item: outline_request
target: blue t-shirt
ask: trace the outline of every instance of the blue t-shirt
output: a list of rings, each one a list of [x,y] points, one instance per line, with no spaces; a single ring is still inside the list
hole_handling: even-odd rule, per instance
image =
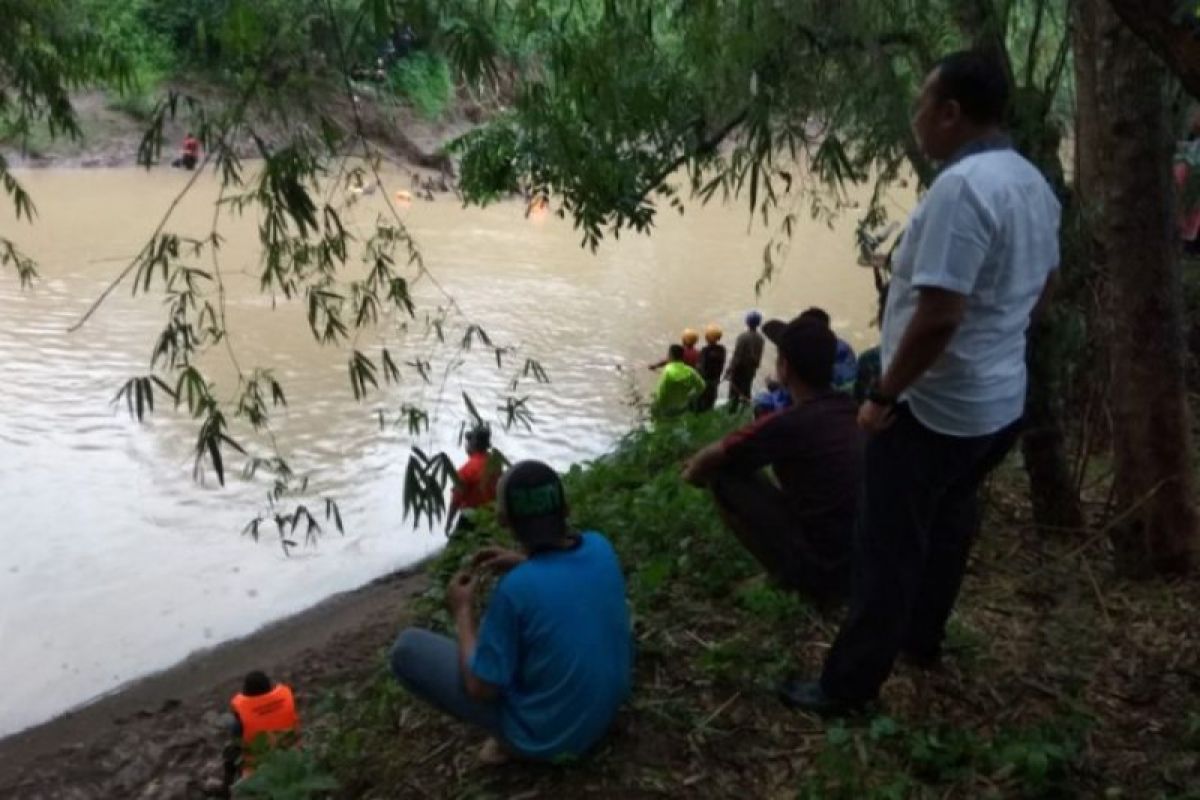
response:
[[[631,627],[626,603],[624,579],[615,552],[606,538],[596,532],[583,533],[581,544],[572,550],[541,553],[520,564],[498,582],[485,613],[470,668],[476,677],[499,688],[503,731],[507,741],[525,756],[544,759],[582,754],[603,736],[630,690],[632,658]]]

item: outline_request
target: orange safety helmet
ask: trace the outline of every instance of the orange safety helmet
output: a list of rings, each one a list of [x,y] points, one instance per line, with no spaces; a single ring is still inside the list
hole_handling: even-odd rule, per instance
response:
[[[681,339],[682,343],[685,347],[692,347],[698,342],[699,336],[697,332],[691,328],[687,328],[682,333]]]
[[[710,344],[715,344],[722,338],[723,332],[721,328],[713,323],[705,327],[705,339]]]

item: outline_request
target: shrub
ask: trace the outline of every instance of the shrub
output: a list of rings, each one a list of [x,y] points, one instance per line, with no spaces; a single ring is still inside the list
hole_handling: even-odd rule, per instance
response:
[[[423,51],[412,54],[396,63],[390,70],[389,83],[394,93],[406,99],[425,119],[436,120],[444,113],[453,95],[454,87],[448,63],[440,56]]]

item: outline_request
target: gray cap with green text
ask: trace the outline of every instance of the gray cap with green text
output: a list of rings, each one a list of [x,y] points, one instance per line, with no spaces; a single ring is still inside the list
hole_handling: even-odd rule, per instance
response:
[[[527,460],[514,465],[505,473],[500,486],[499,497],[503,513],[521,541],[527,545],[551,544],[567,536],[566,505],[564,491],[559,475],[550,467],[541,461]]]

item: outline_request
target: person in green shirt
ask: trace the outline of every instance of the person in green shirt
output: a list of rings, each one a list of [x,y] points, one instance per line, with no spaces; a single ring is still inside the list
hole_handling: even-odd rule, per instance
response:
[[[673,344],[668,351],[668,360],[653,396],[651,407],[652,417],[657,420],[681,415],[688,410],[693,400],[705,390],[706,384],[702,376],[694,369],[685,363],[683,347],[678,344]]]

